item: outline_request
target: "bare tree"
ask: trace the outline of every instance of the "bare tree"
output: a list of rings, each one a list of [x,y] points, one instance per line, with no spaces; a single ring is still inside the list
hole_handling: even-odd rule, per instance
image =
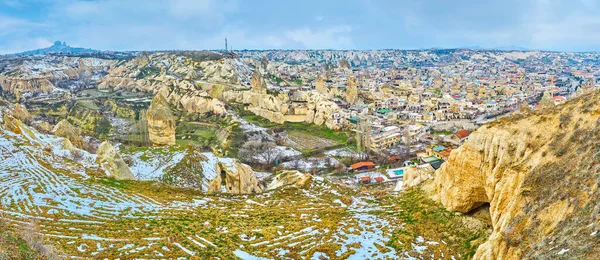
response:
[[[340,174],[345,173],[347,169],[346,165],[344,165],[344,164],[340,162],[341,163],[339,163],[335,166],[335,170],[333,171],[337,174]]]
[[[281,151],[277,148],[276,144],[272,142],[257,140],[250,140],[243,145],[239,152],[239,157],[244,161],[254,163],[268,164],[272,164],[278,160],[282,157]]]

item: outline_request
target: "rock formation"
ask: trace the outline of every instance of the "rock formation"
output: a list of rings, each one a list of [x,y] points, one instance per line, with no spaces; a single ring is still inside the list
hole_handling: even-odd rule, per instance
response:
[[[525,100],[520,104],[519,111],[519,112],[523,114],[527,114],[531,113],[531,108],[526,100]]]
[[[560,254],[565,258],[586,258],[598,255],[599,249],[597,239],[589,235],[598,233],[597,213],[600,208],[599,192],[600,174],[596,159],[600,151],[597,141],[600,136],[600,93],[596,92],[569,101],[558,111],[553,110],[534,114],[519,119],[505,118],[483,127],[471,134],[469,138],[460,148],[453,150],[448,159],[435,174],[435,188],[443,205],[449,210],[467,213],[489,202],[493,229],[488,241],[479,246],[474,259],[537,259]]]
[[[174,145],[176,142],[175,135],[176,125],[175,120],[168,103],[165,99],[162,94],[158,93],[153,99],[150,106],[146,112],[148,127],[149,139],[154,146]]]
[[[0,86],[2,90],[8,93],[14,94],[18,94],[28,92],[34,93],[41,92],[50,92],[55,86],[50,82],[48,78],[24,78],[4,77],[0,77]]]
[[[311,174],[302,173],[298,171],[292,170],[288,170],[282,172],[276,176],[274,178],[271,182],[266,189],[268,190],[272,190],[284,187],[290,186],[298,188],[308,188],[311,182],[312,178]]]
[[[358,98],[358,83],[356,82],[356,78],[352,77],[351,76],[348,80],[348,85],[347,83],[346,90],[345,99],[348,104],[353,105],[357,102]]]
[[[266,94],[267,90],[267,85],[261,73],[257,68],[252,75],[252,80],[251,87],[252,85],[252,90],[254,93],[265,94]]]
[[[59,137],[62,137],[67,139],[75,146],[82,149],[87,149],[87,143],[81,135],[79,130],[65,119],[62,119],[59,123],[55,125],[52,131],[53,134]]]
[[[430,168],[424,168],[413,166],[409,166],[404,169],[403,184],[403,188],[408,188],[416,186],[422,183],[427,180],[432,178],[433,170],[433,168],[429,169]]]
[[[315,84],[315,91],[316,91],[326,96],[330,95],[329,94],[329,90],[326,85],[324,79],[321,77],[317,77]]]
[[[211,182],[213,189],[208,192],[222,192],[236,194],[248,194],[261,193],[262,189],[259,185],[253,170],[247,165],[235,161],[231,163],[221,161],[217,165],[217,172],[221,173]],[[225,185],[220,185],[224,182]]]
[[[553,98],[552,93],[548,91],[546,91],[543,95],[541,100],[540,101],[539,105],[539,109],[543,110],[551,108],[555,106],[555,104]]]
[[[128,166],[121,157],[117,150],[107,141],[103,141],[98,148],[97,153],[96,163],[102,167],[106,171],[109,176],[118,180],[136,180],[133,174]]]
[[[41,121],[43,122],[38,122],[35,126],[38,131],[42,133],[46,133],[46,134],[51,132],[53,128],[53,126],[49,123],[45,121]]]
[[[190,147],[184,152],[182,159],[170,165],[169,160],[180,155],[174,156],[168,152],[160,152],[157,156],[166,162],[156,167],[165,167],[164,173],[160,178],[160,180],[170,185],[180,187],[197,189],[207,193],[253,194],[262,192],[262,189],[258,182],[253,170],[247,165],[240,163],[237,159],[217,157],[214,153],[202,153],[196,149]],[[153,148],[156,149],[165,149],[163,148]],[[160,171],[160,169],[155,170]]]
[[[307,104],[308,112],[305,117],[305,123],[313,123],[317,125],[325,124],[329,129],[334,129],[336,130],[341,128],[341,124],[336,123],[336,118],[333,117],[336,113],[341,119],[344,116],[338,113],[341,113],[339,106],[334,102],[329,100],[325,97],[317,93],[310,93],[307,98],[308,100]]]
[[[32,119],[32,117],[25,106],[20,104],[15,104],[13,115],[24,123],[27,124],[31,123]]]

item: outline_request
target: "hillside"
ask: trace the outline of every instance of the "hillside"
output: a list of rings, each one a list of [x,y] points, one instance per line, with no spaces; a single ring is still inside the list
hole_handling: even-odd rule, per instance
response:
[[[442,208],[415,189],[404,194],[388,194],[375,189],[358,192],[317,176],[303,180],[294,186],[294,177],[303,175],[285,171],[274,177],[266,192],[243,195],[216,193],[206,194],[207,186],[203,179],[212,176],[218,180],[214,185],[225,184],[232,194],[239,190],[236,181],[246,178],[228,166],[235,163],[230,159],[222,159],[206,153],[186,159],[184,151],[172,148],[132,150],[122,152],[131,155],[132,171],[136,175],[141,172],[154,176],[136,176],[138,180],[117,180],[107,177],[110,166],[103,158],[115,150],[102,155],[91,154],[73,147],[67,139],[40,133],[13,117],[11,109],[3,107],[0,129],[0,223],[4,228],[0,232],[0,257],[32,259],[56,256],[82,258],[201,258],[218,257],[222,259],[289,258],[317,258],[321,256],[332,259],[418,257],[426,255],[464,257],[470,256],[487,235],[486,225],[466,216],[458,216]],[[240,164],[251,175],[256,178],[251,169]],[[19,242],[19,251],[10,246]],[[261,192],[253,189],[249,193]],[[195,169],[196,175],[188,170]]]
[[[492,219],[493,231],[488,240],[477,249],[474,259],[591,259],[600,255],[600,190],[600,146],[598,142],[600,135],[600,92],[596,91],[572,100],[562,105],[524,116],[509,117],[485,126],[473,133],[465,144],[452,152],[447,162],[435,174],[435,188],[442,203],[449,210],[468,213],[488,203]]]
[[[99,53],[102,51],[85,48],[72,47],[68,45],[64,42],[56,41],[52,46],[45,48],[27,51],[15,54],[18,55],[36,55],[57,54],[92,54]]]

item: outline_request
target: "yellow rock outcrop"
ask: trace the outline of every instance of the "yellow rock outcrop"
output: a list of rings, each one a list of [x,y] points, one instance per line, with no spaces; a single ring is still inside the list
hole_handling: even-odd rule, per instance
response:
[[[148,132],[151,143],[155,146],[159,146],[174,145],[176,142],[175,134],[176,126],[175,120],[168,103],[165,99],[162,94],[158,93],[153,99],[150,106],[146,112],[146,115],[148,123]]]
[[[106,170],[110,177],[114,178],[118,180],[136,180],[133,174],[128,166],[121,157],[117,150],[107,141],[105,141],[98,147],[97,154],[96,163]]]
[[[600,182],[600,172],[597,165],[600,148],[597,144],[600,133],[600,94],[596,92],[575,99],[563,105],[547,108],[543,111],[524,117],[501,119],[474,132],[460,148],[453,150],[448,160],[435,174],[434,186],[440,201],[449,210],[467,213],[489,202],[493,231],[488,240],[477,249],[474,259],[501,259],[546,258],[557,254],[563,248],[562,257],[585,258],[598,251],[598,244],[589,236],[600,228],[596,212],[600,207],[598,186]]]

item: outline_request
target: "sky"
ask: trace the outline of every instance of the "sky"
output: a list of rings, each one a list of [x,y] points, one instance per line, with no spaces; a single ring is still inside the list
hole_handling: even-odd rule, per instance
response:
[[[489,48],[515,46],[530,49],[564,51],[600,51],[600,0],[338,0],[93,0],[0,0],[0,54],[12,53],[51,46],[58,39],[72,46],[115,51],[138,50],[186,50],[223,49],[225,37],[233,49],[405,49],[474,47]]]

